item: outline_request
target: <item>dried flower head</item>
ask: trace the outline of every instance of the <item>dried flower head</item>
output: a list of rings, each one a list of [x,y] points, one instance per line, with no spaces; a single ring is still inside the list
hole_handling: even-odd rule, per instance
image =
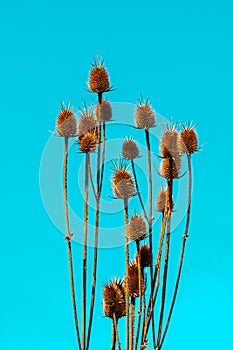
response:
[[[112,117],[112,109],[110,103],[106,100],[102,100],[102,102],[97,104],[95,110],[96,117],[98,121],[102,121],[104,122],[109,121]]]
[[[62,105],[62,108],[57,118],[56,127],[58,133],[62,136],[67,138],[76,136],[77,131],[77,126],[76,119],[72,111],[71,111],[69,105],[66,109],[66,107]]]
[[[156,210],[159,212],[163,212],[165,211],[167,192],[167,188],[163,188],[165,189],[161,189],[158,194],[156,204]],[[170,209],[173,209],[174,204],[172,201],[172,208]]]
[[[84,108],[84,109],[81,113],[81,118],[79,122],[78,131],[78,136],[81,137],[86,133],[88,132],[95,133],[96,131],[96,121],[92,113],[92,109],[91,108],[89,109]]]
[[[92,92],[101,93],[105,92],[110,90],[110,87],[108,73],[106,69],[104,68],[102,59],[98,60],[98,54],[97,56],[94,60],[94,62],[92,65],[92,67],[89,78],[89,87]]]
[[[95,133],[87,132],[79,139],[79,144],[81,152],[88,153],[93,152],[95,150],[96,146],[96,137]]]
[[[152,261],[152,255],[150,246],[146,244],[140,246],[140,251],[141,265],[142,269],[151,265]],[[136,261],[138,261],[138,252],[136,255]]]
[[[113,170],[115,171],[112,180],[112,189],[114,194],[119,198],[124,199],[132,197],[134,194],[134,186],[131,174],[127,171],[127,167],[122,164],[124,163],[120,162],[119,165],[114,164],[114,166]]]
[[[197,151],[198,149],[198,140],[195,128],[190,125],[191,126],[184,127],[180,133],[180,142],[182,153],[191,154]]]
[[[164,178],[169,179],[175,179],[179,177],[180,170],[181,166],[181,157],[180,157],[173,158],[166,158],[162,160],[161,165],[161,173]]]
[[[179,135],[177,131],[176,126],[172,126],[172,124],[165,126],[165,128],[160,145],[161,152],[163,157],[166,158],[172,157],[172,158],[176,157],[180,155],[179,142]]]
[[[136,215],[131,218],[128,228],[128,238],[132,241],[139,241],[144,239],[146,235],[146,225],[145,221],[142,216],[138,215]]]
[[[107,317],[113,318],[113,314],[118,319],[126,315],[126,310],[125,293],[122,280],[117,279],[113,279],[110,283],[105,285],[103,289],[103,306],[104,312]]]
[[[149,102],[148,98],[144,101],[141,93],[140,98],[138,98],[139,104],[136,111],[136,117],[135,121],[138,128],[144,129],[147,130],[150,128],[154,127],[155,123],[155,114],[150,105],[149,106]]]
[[[128,296],[132,297],[136,297],[140,296],[139,280],[139,276],[138,265],[136,261],[133,261],[128,267]],[[141,277],[141,294],[143,294],[145,290],[145,285],[144,280],[142,274]]]
[[[126,139],[123,144],[122,150],[122,154],[125,159],[130,160],[137,158],[139,155],[139,150],[137,145],[133,139]]]

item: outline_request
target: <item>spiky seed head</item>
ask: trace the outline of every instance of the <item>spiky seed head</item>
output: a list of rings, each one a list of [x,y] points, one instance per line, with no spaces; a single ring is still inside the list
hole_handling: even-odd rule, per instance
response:
[[[165,189],[161,189],[158,194],[156,204],[156,210],[159,212],[163,212],[165,211],[167,195],[167,188],[163,188]],[[173,209],[174,203],[172,200],[172,208],[170,209]]]
[[[136,112],[136,117],[135,121],[138,128],[147,130],[150,128],[154,127],[155,123],[155,114],[150,105],[146,103],[138,105]]]
[[[124,199],[132,197],[134,194],[134,187],[132,177],[130,173],[125,169],[124,168],[120,168],[115,171],[112,181],[112,185],[113,193],[119,198]]]
[[[136,297],[140,296],[139,280],[139,276],[138,265],[136,261],[133,261],[128,267],[128,294],[125,290],[125,294],[126,292],[128,296],[132,297]],[[143,294],[145,290],[145,285],[144,280],[142,274],[141,275],[141,294]]]
[[[151,265],[152,261],[152,255],[150,246],[146,244],[140,246],[140,250],[141,266],[142,269]],[[136,255],[136,261],[138,261],[138,252]]]
[[[169,179],[175,179],[179,177],[180,170],[181,166],[181,157],[180,157],[173,158],[166,158],[162,160],[161,165],[161,173],[164,178]]]
[[[108,73],[106,69],[102,66],[104,65],[100,65],[98,66],[93,66],[90,73],[89,80],[89,87],[92,92],[96,92],[96,93],[109,91],[110,86],[109,81]]]
[[[139,241],[144,239],[146,235],[146,225],[145,221],[142,216],[138,215],[136,215],[131,218],[128,228],[128,238],[132,241]]]
[[[83,114],[79,122],[78,131],[78,135],[80,139],[84,134],[88,132],[95,133],[96,129],[96,121],[92,114]]]
[[[103,290],[103,306],[104,312],[107,317],[113,318],[114,313],[117,319],[118,319],[126,315],[126,308],[125,293],[122,280],[117,279],[113,279],[109,284],[105,284]]]
[[[88,153],[93,152],[95,150],[96,146],[96,137],[95,133],[87,132],[79,139],[79,144],[81,152]]]
[[[123,144],[122,150],[122,154],[124,158],[128,160],[132,160],[138,157],[139,155],[139,150],[137,145],[133,139],[126,139]]]
[[[102,121],[105,122],[111,120],[112,116],[112,109],[110,103],[106,100],[102,100],[102,102],[97,104],[95,110],[96,117],[98,121]]]
[[[194,128],[195,127],[185,127],[180,133],[180,140],[181,148],[182,152],[187,154],[191,154],[197,151],[198,149],[198,141],[197,134]]]
[[[57,118],[56,127],[58,133],[62,136],[67,138],[75,136],[77,132],[77,126],[76,119],[72,111],[68,108],[62,108]]]
[[[176,127],[172,126],[174,127],[168,127],[170,128],[164,130],[162,139],[160,145],[161,152],[163,157],[166,158],[172,158],[176,157],[180,155],[179,140],[179,135],[176,129]]]

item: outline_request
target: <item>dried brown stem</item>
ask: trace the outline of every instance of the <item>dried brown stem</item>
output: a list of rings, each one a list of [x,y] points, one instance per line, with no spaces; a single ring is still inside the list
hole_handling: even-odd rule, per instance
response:
[[[105,162],[105,158],[106,142],[106,124],[107,123],[103,122],[102,129],[103,139],[102,156],[102,164],[101,168],[100,185],[100,194],[102,190],[103,180],[104,170]]]
[[[141,281],[142,277],[141,262],[141,261],[140,242],[137,239],[136,243],[138,258],[138,267],[139,285],[139,305],[138,320],[136,336],[135,346],[135,350],[137,349],[139,337],[141,324],[142,308],[142,288]]]
[[[191,161],[191,157],[188,153],[187,157],[188,161],[188,173],[189,177],[188,192],[188,205],[187,210],[186,225],[182,243],[180,258],[177,277],[171,305],[164,333],[162,338],[161,343],[159,348],[161,349],[169,326],[173,310],[175,303],[179,285],[182,268],[187,236],[188,238],[188,234],[190,219],[191,202],[192,184],[192,176]]]
[[[126,271],[125,284],[126,304],[126,350],[129,350],[129,295],[128,281],[129,271],[128,266],[129,268],[129,258],[128,231],[128,220],[129,222],[128,215],[128,198],[124,199],[124,207],[125,227],[125,237],[126,241],[125,246],[125,255]]]
[[[133,172],[134,180],[137,192],[137,193],[141,206],[142,209],[145,217],[147,221],[148,223],[149,221],[149,220],[145,209],[141,195],[139,188],[138,182],[137,179],[136,171],[134,161],[132,158],[131,163]]]
[[[118,327],[117,325],[118,323],[114,312],[113,316],[113,320],[115,329],[116,337],[118,345],[118,350],[121,350],[121,346],[118,332]]]
[[[114,320],[112,320],[112,341],[111,350],[115,350],[116,340],[116,329],[114,324]]]
[[[72,252],[71,245],[70,237],[71,237],[69,226],[69,219],[67,195],[67,179],[68,157],[68,138],[65,138],[64,153],[64,164],[63,177],[64,183],[63,188],[64,202],[65,217],[66,227],[66,235],[65,239],[67,240],[68,246],[68,255],[69,269],[70,279],[72,298],[73,309],[76,332],[76,333],[78,344],[79,349],[81,350],[81,342],[79,328],[77,312],[76,304],[75,291],[73,272]]]
[[[134,330],[135,314],[135,297],[131,297],[131,324],[130,341],[130,350],[133,350],[134,340]]]

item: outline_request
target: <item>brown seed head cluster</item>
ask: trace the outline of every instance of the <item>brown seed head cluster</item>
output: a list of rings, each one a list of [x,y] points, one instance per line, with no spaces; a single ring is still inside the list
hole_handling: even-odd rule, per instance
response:
[[[163,189],[161,189],[158,194],[156,204],[156,210],[159,212],[164,212],[166,207],[167,193],[167,188]],[[174,203],[172,200],[172,208],[170,209],[173,209]]]
[[[196,132],[194,128],[195,127],[186,127],[185,129],[184,127],[180,134],[180,140],[181,148],[182,152],[187,154],[191,154],[197,151],[198,149],[198,140]]]
[[[112,180],[113,192],[118,198],[124,199],[132,197],[134,194],[134,187],[132,177],[130,173],[125,169],[121,168],[123,169],[117,169],[115,172]]]
[[[117,320],[118,319],[126,315],[126,310],[125,293],[122,281],[120,280],[115,279],[110,282],[110,283],[105,285],[103,289],[103,306],[104,312],[107,317],[113,318],[114,313]]]
[[[164,130],[162,139],[160,145],[162,156],[162,157],[167,158],[173,158],[179,156],[180,152],[179,145],[179,135],[175,127],[170,127],[172,128],[166,129]]]
[[[155,116],[154,112],[151,107],[147,104],[140,104],[137,108],[136,113],[136,117],[135,121],[138,128],[147,130],[150,128],[154,127],[155,121]]]
[[[133,261],[128,267],[128,296],[132,297],[136,297],[140,296],[139,279],[139,275],[138,266],[137,262]],[[145,285],[143,277],[141,275],[141,294],[143,294],[145,290]]]
[[[93,133],[95,133],[96,129],[96,121],[92,114],[87,113],[87,114],[84,113],[79,122],[78,133],[79,138],[83,137],[84,134],[88,132]]]
[[[110,120],[111,120],[112,116],[112,109],[110,103],[106,100],[102,100],[102,102],[97,104],[95,110],[96,117],[98,121],[106,122]]]
[[[162,160],[161,165],[161,173],[163,177],[169,180],[178,178],[179,176],[181,165],[181,157],[177,157],[175,158],[166,158]]]
[[[110,87],[108,74],[106,70],[103,66],[104,65],[100,65],[98,66],[94,66],[91,70],[89,78],[89,87],[92,92],[96,92],[96,93],[109,91],[109,89]]]
[[[132,160],[138,157],[139,155],[139,150],[137,145],[133,139],[126,139],[123,144],[122,150],[122,154],[124,158],[128,160]]]
[[[151,249],[149,245],[145,244],[141,246],[140,247],[140,252],[141,264],[141,268],[149,267],[151,265],[152,259]],[[138,252],[136,256],[136,261],[138,261]]]
[[[79,144],[81,152],[88,153],[93,152],[95,150],[96,146],[96,137],[95,133],[87,132],[80,138],[79,139]]]
[[[56,127],[58,133],[62,136],[66,138],[72,137],[76,135],[77,131],[77,126],[76,119],[73,113],[70,109],[62,108],[57,118]]]
[[[142,216],[138,215],[136,215],[131,218],[130,223],[128,229],[128,238],[132,241],[139,241],[144,239],[146,235],[146,225],[145,221]]]

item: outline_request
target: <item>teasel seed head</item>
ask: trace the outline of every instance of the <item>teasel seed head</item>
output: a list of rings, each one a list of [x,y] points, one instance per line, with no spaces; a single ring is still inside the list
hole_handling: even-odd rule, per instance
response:
[[[96,135],[95,133],[87,132],[79,139],[79,144],[81,152],[88,153],[93,152],[95,150],[96,146]]]
[[[128,267],[128,296],[133,297],[138,297],[140,296],[139,281],[139,276],[138,265],[136,261],[133,261]],[[143,294],[145,290],[145,285],[144,280],[142,275],[141,278],[141,294]]]
[[[85,134],[89,132],[91,133],[95,133],[96,131],[96,121],[92,114],[84,112],[83,114],[82,112],[82,116],[79,122],[78,131],[78,135],[80,139],[84,134]]]
[[[198,141],[197,134],[194,127],[190,126],[186,126],[188,127],[184,127],[180,133],[180,142],[182,153],[191,154],[198,151]]]
[[[151,265],[152,261],[152,255],[150,246],[146,244],[140,246],[140,251],[141,265],[142,269]],[[136,255],[136,261],[138,261],[138,252]]]
[[[169,180],[178,178],[179,176],[181,165],[181,157],[177,156],[179,157],[171,158],[166,158],[162,160],[161,165],[161,175],[165,178]]]
[[[106,100],[105,99],[101,101],[103,102],[97,104],[95,110],[95,114],[98,121],[106,122],[110,120],[111,120],[112,116],[112,109],[110,103]]]
[[[145,221],[142,216],[138,215],[134,215],[131,219],[128,228],[128,238],[132,241],[139,241],[144,239],[146,235],[146,225]]]
[[[69,105],[66,109],[66,107],[62,105],[62,108],[57,118],[56,127],[56,129],[59,135],[64,137],[66,138],[73,137],[76,135],[77,131],[77,126],[76,119],[74,113],[70,110]]]
[[[123,144],[122,150],[122,154],[124,158],[128,160],[132,160],[138,157],[139,155],[139,151],[138,147],[136,143],[133,139],[129,138],[131,139],[126,139]]]
[[[115,171],[112,180],[112,188],[113,192],[118,198],[125,199],[132,197],[134,194],[134,186],[131,174],[129,172],[122,162],[121,161],[118,167],[115,163],[115,165],[113,169]]]
[[[118,279],[113,279],[109,284],[105,284],[103,290],[103,306],[104,312],[107,317],[113,318],[114,313],[116,317],[116,319],[118,319],[126,315],[126,308],[125,293],[122,280]]]
[[[179,134],[177,131],[176,126],[169,125],[165,127],[160,145],[162,156],[162,157],[167,158],[172,158],[176,157],[180,155],[180,149],[179,144],[180,146],[179,139]]]
[[[98,61],[98,54],[92,65],[92,68],[89,77],[89,87],[92,92],[98,93],[102,93],[110,90],[110,86],[108,73],[106,69],[104,68],[102,59],[101,58],[99,63]]]
[[[150,128],[154,127],[155,123],[155,114],[150,105],[146,103],[141,103],[143,104],[139,104],[136,111],[136,120],[135,118],[136,125],[138,128],[147,130]]]

